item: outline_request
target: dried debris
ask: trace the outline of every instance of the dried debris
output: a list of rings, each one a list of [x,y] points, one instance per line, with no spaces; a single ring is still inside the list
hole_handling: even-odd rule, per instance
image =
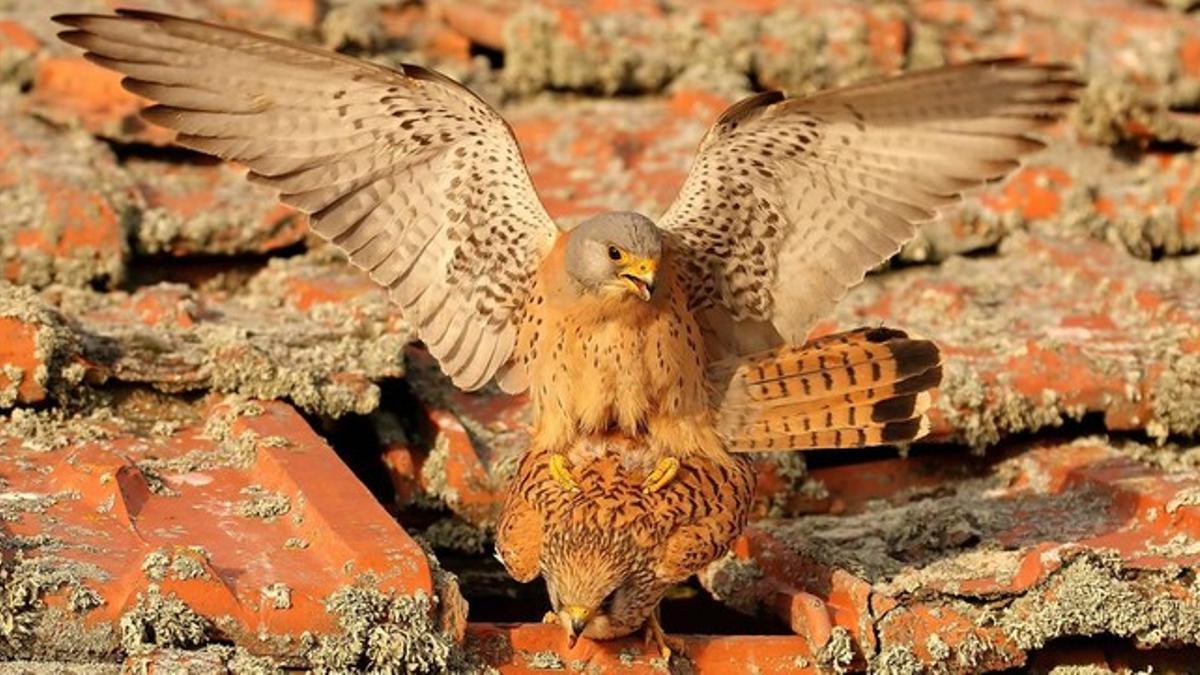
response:
[[[57,641],[53,636],[55,623],[81,625],[78,618],[103,602],[86,582],[96,583],[104,580],[104,574],[97,569],[50,555],[28,556],[21,550],[12,555],[0,556],[0,658],[7,660],[30,657],[40,654],[40,646],[46,638]],[[91,639],[78,641],[65,653],[94,658],[108,651],[97,638],[102,629],[84,634]],[[46,595],[65,591],[70,599],[65,610],[47,607],[44,599]],[[0,537],[1,543],[8,537]]]
[[[168,579],[183,580],[195,579],[208,577],[208,572],[206,568],[208,555],[202,546],[194,546],[179,547],[172,551],[162,548],[155,550],[145,556],[142,565],[142,570],[147,579],[158,582]]]

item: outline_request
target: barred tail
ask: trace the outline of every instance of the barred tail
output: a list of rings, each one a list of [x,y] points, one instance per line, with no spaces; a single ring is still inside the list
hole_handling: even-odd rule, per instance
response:
[[[940,351],[932,341],[909,338],[906,333],[892,328],[860,329],[821,338],[797,347],[785,346],[747,357],[735,363],[721,405],[721,430],[732,452],[859,447],[912,441],[928,434],[931,392],[941,381]]]

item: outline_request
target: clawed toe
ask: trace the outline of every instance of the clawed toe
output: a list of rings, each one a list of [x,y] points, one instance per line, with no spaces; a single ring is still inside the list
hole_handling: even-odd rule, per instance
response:
[[[671,457],[667,457],[659,460],[657,466],[647,477],[642,485],[644,492],[649,493],[657,491],[670,482],[675,476],[678,471],[680,464],[677,458]]]
[[[575,491],[579,490],[579,486],[570,472],[569,466],[566,457],[561,454],[553,454],[549,460],[549,471],[553,479],[564,489],[568,491]]]
[[[666,635],[657,616],[657,609],[645,625],[644,639],[647,647],[653,645],[657,650],[663,659],[669,661],[673,653],[682,651],[682,642]]]

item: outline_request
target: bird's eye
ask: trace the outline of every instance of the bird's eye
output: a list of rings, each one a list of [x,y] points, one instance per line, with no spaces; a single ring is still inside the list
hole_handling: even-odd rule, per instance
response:
[[[621,259],[621,253],[617,247],[609,245],[608,250],[608,255],[613,261]]]

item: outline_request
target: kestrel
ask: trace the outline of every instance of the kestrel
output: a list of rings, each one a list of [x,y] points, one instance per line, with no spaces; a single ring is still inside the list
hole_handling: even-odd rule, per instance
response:
[[[546,618],[564,626],[571,647],[578,636],[602,640],[625,636],[642,628],[667,656],[670,653],[655,611],[665,592],[723,554],[745,525],[757,477],[745,455],[730,455],[726,461],[695,454],[683,459],[674,480],[654,492],[641,487],[657,469],[658,454],[649,439],[618,433],[581,437],[565,454],[579,489],[570,492],[560,489],[553,453],[536,449],[523,457],[508,493],[496,530],[496,553],[514,578],[525,583],[539,576],[545,580],[553,608]],[[941,378],[940,353],[932,342],[910,338],[901,331],[881,328],[857,330],[821,338],[800,347],[782,347],[739,362],[735,372],[721,377],[733,384],[718,413],[732,445],[740,450],[875,444],[906,440],[922,434],[931,390]]]
[[[634,212],[598,215],[568,230],[555,224],[537,197],[511,129],[487,103],[442,74],[417,66],[386,67],[318,48],[223,26],[138,10],[118,10],[116,15],[59,15],[62,39],[87,50],[86,58],[124,74],[123,87],[157,103],[141,113],[149,121],[176,131],[178,144],[246,165],[250,180],[275,190],[282,201],[309,215],[310,226],[388,291],[444,371],[462,389],[476,390],[494,378],[507,393],[530,389],[534,418],[532,449],[551,451],[552,470],[563,488],[577,488],[564,453],[583,437],[614,432],[647,439],[660,458],[645,487],[661,488],[685,457],[728,460],[727,450],[745,449],[720,427],[714,400],[755,400],[747,390],[771,382],[771,373],[724,380],[711,374],[734,372],[729,360],[767,348],[802,343],[813,324],[871,269],[887,259],[962,191],[1011,173],[1022,156],[1043,146],[1026,135],[1058,117],[1079,86],[1066,69],[1005,58],[916,72],[794,99],[773,91],[750,96],[726,110],[705,137],[679,196],[656,223]],[[789,433],[786,390],[773,398],[774,422],[759,429],[755,447],[856,446],[898,436],[898,430],[919,428],[916,417],[886,433],[850,433],[809,423],[808,435]],[[747,402],[737,420],[756,414]]]
[[[553,608],[545,620],[562,625],[571,648],[579,637],[602,640],[626,636],[643,628],[665,657],[671,654],[656,611],[666,591],[723,554],[746,523],[756,478],[751,464],[743,455],[726,462],[695,456],[685,461],[672,482],[659,490],[648,493],[640,486],[656,467],[657,455],[644,440],[616,435],[584,437],[568,453],[580,489],[566,492],[557,485],[548,453],[534,450],[523,457],[496,531],[496,553],[514,578],[525,583],[541,575],[545,580]]]

